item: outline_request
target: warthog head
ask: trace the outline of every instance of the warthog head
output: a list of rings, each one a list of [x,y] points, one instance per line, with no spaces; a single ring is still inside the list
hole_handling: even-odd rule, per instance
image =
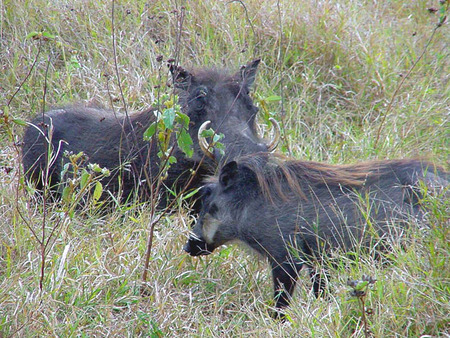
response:
[[[314,292],[317,297],[324,289],[324,281],[312,268],[314,260],[322,260],[332,249],[349,250],[372,247],[383,248],[384,240],[404,231],[404,226],[413,219],[420,220],[424,214],[419,202],[420,194],[419,181],[431,188],[448,186],[448,173],[428,162],[415,160],[396,160],[367,162],[358,164],[338,166],[322,163],[288,160],[270,153],[250,155],[228,163],[222,168],[218,176],[209,180],[202,190],[202,203],[200,215],[184,248],[192,256],[207,255],[223,244],[237,240],[246,244],[267,258],[271,264],[274,283],[274,293],[278,310],[286,306],[293,293],[299,270],[305,265],[310,268]]]
[[[260,60],[257,59],[242,67],[239,71],[232,75],[222,71],[208,69],[198,71],[194,73],[189,72],[180,67],[170,67],[174,77],[174,82],[179,91],[180,103],[184,112],[189,116],[191,124],[191,135],[199,140],[195,145],[198,159],[205,154],[216,162],[224,163],[239,156],[264,151],[271,151],[275,149],[279,139],[279,127],[275,120],[271,119],[275,131],[273,140],[267,143],[258,136],[256,121],[258,109],[254,104],[249,94],[253,85]],[[220,140],[225,149],[219,149],[202,137],[202,132],[211,127],[216,134],[223,134],[224,138]]]

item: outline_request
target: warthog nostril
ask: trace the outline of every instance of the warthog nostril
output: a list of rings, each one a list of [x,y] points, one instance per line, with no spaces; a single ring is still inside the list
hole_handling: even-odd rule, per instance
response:
[[[209,255],[214,249],[209,246],[204,240],[194,238],[190,238],[186,244],[184,245],[183,249],[192,256]]]
[[[188,242],[184,245],[183,249],[185,252],[190,253],[191,251],[191,249],[190,242]]]

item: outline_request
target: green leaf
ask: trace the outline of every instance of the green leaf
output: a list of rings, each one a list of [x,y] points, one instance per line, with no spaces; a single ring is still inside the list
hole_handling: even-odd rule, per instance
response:
[[[39,32],[33,31],[26,36],[27,39],[31,38],[35,40],[39,40],[43,39],[44,41],[49,40],[54,40],[55,38],[56,37],[48,32]]]
[[[184,200],[188,199],[196,194],[200,189],[201,188],[196,188],[198,189],[195,189],[184,195],[183,196],[183,200]]]
[[[84,152],[80,151],[82,152],[76,153],[78,154],[69,155],[69,158],[72,163],[77,163],[84,154]]]
[[[218,150],[222,156],[225,155],[225,148],[223,143],[218,142],[214,144],[214,148]]]
[[[173,164],[177,162],[177,161],[176,157],[172,156],[170,156],[168,160],[169,165],[170,164]]]
[[[93,194],[93,200],[95,204],[98,200],[99,200],[101,196],[103,191],[103,187],[101,183],[98,180],[95,185],[94,191]]]
[[[107,168],[105,167],[101,169],[101,173],[105,176],[107,177],[110,176],[110,170]]]
[[[164,106],[170,109],[174,106],[174,101],[173,97],[171,97],[164,101]]]
[[[176,121],[185,128],[188,129],[189,127],[189,123],[190,121],[189,116],[183,113],[179,112],[177,112],[177,116]]]
[[[161,147],[165,150],[163,151],[167,150],[166,143],[167,142],[165,142],[169,135],[167,133],[163,132],[159,132],[158,135],[158,140],[161,144]]]
[[[282,99],[281,96],[273,95],[268,97],[267,98],[266,96],[265,101],[269,102],[273,102],[280,101]]]
[[[144,140],[150,141],[149,140],[152,138],[156,131],[157,123],[158,122],[153,122],[146,130],[143,135]]]
[[[209,137],[213,137],[215,135],[215,131],[212,129],[208,129],[203,131],[202,130],[201,136],[206,138]]]
[[[70,167],[70,163],[65,163],[61,172],[60,176],[62,177],[66,176],[65,175],[68,171]]]
[[[233,247],[231,246],[229,246],[225,248],[221,250],[220,250],[218,254],[220,258],[221,257],[228,258],[233,251]]]
[[[26,121],[23,120],[18,118],[15,118],[11,120],[16,124],[21,126],[25,126],[27,125]]]
[[[220,133],[221,134],[215,134],[213,138],[213,142],[216,143],[220,141],[220,140],[224,138],[224,134]]]
[[[102,173],[102,169],[103,170],[97,163],[90,163],[88,166],[91,170],[97,173]]]
[[[182,129],[179,134],[177,138],[177,142],[180,149],[185,153],[188,158],[192,157],[193,153],[193,142],[189,133],[184,129]]]
[[[78,69],[82,67],[81,66],[76,56],[74,55],[72,55],[70,59],[70,70]]]
[[[31,32],[26,36],[26,39],[33,38],[39,35],[41,33],[39,33],[35,31]]]
[[[139,220],[131,216],[129,216],[129,219],[135,223],[139,224],[140,223]]]
[[[167,187],[167,190],[170,194],[171,195],[174,197],[178,196],[177,195],[177,194],[174,190],[170,189]]]
[[[71,199],[71,188],[68,186],[64,187],[62,197],[62,198],[65,203],[69,204]]]
[[[85,187],[90,177],[90,174],[84,169],[83,168],[83,172],[82,174],[80,183],[80,187],[83,188]]]
[[[368,281],[360,281],[355,288],[355,290],[358,290],[359,291],[363,289],[368,285]]]
[[[162,117],[164,124],[167,129],[173,129],[173,126],[176,114],[175,110],[173,108],[169,108],[164,110]]]
[[[43,32],[42,35],[44,37],[50,40],[54,40],[55,38],[55,36],[47,32]]]

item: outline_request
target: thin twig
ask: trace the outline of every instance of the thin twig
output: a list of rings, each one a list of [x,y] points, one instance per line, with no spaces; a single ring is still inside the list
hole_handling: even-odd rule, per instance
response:
[[[285,112],[284,105],[284,90],[283,85],[284,87],[283,78],[283,70],[282,72],[283,64],[283,30],[282,19],[280,1],[278,0],[277,2],[277,6],[279,21],[279,35],[280,33],[279,39],[278,60],[278,64],[280,75],[280,80],[279,78],[280,85],[281,107],[281,116],[284,121]]]
[[[246,6],[242,0],[231,0],[226,4],[229,4],[235,2],[239,3],[244,9],[246,20],[249,24],[251,28],[253,35],[254,40],[255,42],[255,46],[254,51],[253,53],[255,58],[258,55],[259,51],[259,41],[257,41],[256,36],[256,34],[253,23],[252,22],[250,19],[247,7]]]
[[[123,105],[127,120],[133,131],[133,127],[130,120],[128,113],[127,104],[124,96],[119,74],[117,59],[116,41],[115,30],[115,0],[113,0],[112,3],[111,21],[112,29],[113,51],[113,55],[115,70],[116,75],[119,89]]]
[[[129,125],[131,130],[132,141],[137,150],[139,149],[139,142],[138,142],[134,127],[129,115],[127,105],[123,91],[118,67],[117,56],[116,36],[115,33],[115,0],[112,1],[111,19],[112,33],[113,55],[114,64],[115,72],[119,89],[125,115],[126,121]],[[125,125],[121,125],[124,132]],[[126,133],[125,136],[128,142],[128,136]],[[140,155],[139,151],[137,155]],[[141,158],[142,161],[142,155]]]
[[[284,86],[284,82],[283,80],[284,76],[283,69],[284,65],[283,44],[283,24],[281,11],[280,0],[277,1],[277,6],[279,21],[279,37],[278,60],[278,68],[279,74],[280,94],[281,100],[280,102],[281,106],[280,117],[282,126],[282,130],[286,130],[285,122],[286,120],[285,101]],[[283,132],[281,137],[282,137],[286,146],[287,151],[291,156],[291,151],[285,135]]]
[[[48,77],[48,73],[51,61],[51,54],[49,54],[46,68],[44,78],[44,84],[42,100],[42,115],[43,121],[42,121],[44,124],[44,117],[46,102],[46,97],[48,85],[47,81]]]
[[[165,162],[160,164],[160,170],[156,178],[156,187],[153,188],[153,182],[148,179],[148,173],[146,169],[144,172],[150,185],[152,198],[151,201],[151,222],[149,231],[150,231],[147,243],[147,248],[144,260],[144,267],[142,277],[143,282],[146,282],[147,278],[149,263],[152,249],[154,230],[155,226],[159,221],[168,211],[176,199],[175,199],[167,206],[165,208],[161,214],[155,220],[155,215],[157,206],[156,203],[157,197],[161,188],[163,168],[168,165],[168,161],[175,147],[172,147],[171,151]],[[181,11],[177,10],[177,18],[175,48],[174,54],[175,66],[177,66],[179,61],[179,56],[181,41],[182,30],[184,22],[185,13],[185,9],[182,5]],[[172,95],[175,96],[175,87],[174,85]],[[158,131],[156,131],[152,138],[152,142]],[[187,184],[184,190],[187,189]]]
[[[185,8],[183,5],[181,8],[180,14],[178,15],[179,11],[177,11],[177,25],[176,38],[174,56],[175,62],[175,66],[178,66],[180,60],[179,59],[181,45],[181,41],[182,29],[184,24],[185,12]],[[174,88],[175,90],[175,85]]]
[[[129,154],[131,154],[134,148],[137,151],[136,156],[140,157],[141,162],[143,162],[143,157],[142,153],[139,148],[139,144],[135,130],[134,126],[129,115],[127,105],[123,91],[118,67],[117,56],[116,38],[115,31],[115,0],[112,1],[111,15],[112,37],[113,50],[113,54],[115,73],[125,114],[125,118],[126,122],[130,127],[131,133],[131,142],[134,147],[135,148],[131,147]],[[120,155],[122,151],[122,145],[125,137],[127,144],[129,144],[128,134],[126,132],[125,127],[125,123],[121,124],[122,131],[119,143],[119,152],[120,166],[122,169],[122,158]],[[114,114],[116,115],[113,107]]]
[[[153,218],[154,214],[152,214],[149,238],[147,244],[147,251],[145,257],[145,261],[143,274],[142,278],[144,282],[146,282],[151,251],[152,247],[153,237],[154,228],[158,223],[167,213],[181,196],[185,193],[187,189],[190,185],[195,177],[198,170],[201,167],[206,156],[204,154],[197,166],[190,178],[188,182],[184,185],[183,189],[178,193],[176,197],[171,200],[171,201],[158,216],[156,219]]]
[[[116,111],[114,107],[114,101],[112,96],[112,92],[109,85],[109,74],[104,74],[104,76],[106,79],[106,87],[111,108],[113,113],[116,120],[119,121],[118,118]],[[123,130],[123,125],[122,128]]]
[[[42,43],[40,38],[38,41],[38,51],[31,67],[29,71],[14,93],[13,94],[8,101],[6,105],[9,106],[12,101],[17,94],[21,89],[30,76],[39,58],[41,51]]]
[[[43,290],[43,283],[45,271],[46,254],[45,233],[47,213],[48,181],[48,175],[51,167],[50,161],[47,161],[47,165],[46,170],[45,179],[43,183],[44,192],[43,199],[43,209],[42,232],[42,238],[40,242],[41,258],[41,266],[40,273],[39,286],[41,293]],[[51,55],[49,54],[48,60],[45,73],[44,80],[44,85],[42,99],[42,124],[45,129],[45,122],[44,118],[45,108],[45,104],[47,89],[47,84],[49,67],[50,65]],[[45,149],[45,141],[44,144],[44,151],[47,155],[47,160],[49,155],[48,153],[48,149]],[[50,139],[48,147],[51,148],[51,141]]]

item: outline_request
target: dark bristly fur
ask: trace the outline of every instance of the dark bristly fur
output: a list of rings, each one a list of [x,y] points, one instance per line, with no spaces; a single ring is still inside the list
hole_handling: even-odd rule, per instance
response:
[[[122,113],[116,116],[113,112],[100,108],[77,106],[70,106],[47,112],[44,117],[38,116],[27,129],[24,136],[23,155],[24,170],[28,178],[36,183],[38,188],[42,189],[42,174],[47,165],[47,155],[49,148],[46,138],[51,134],[52,149],[57,158],[49,169],[50,184],[55,187],[62,181],[60,175],[64,165],[68,160],[62,155],[65,150],[76,154],[82,151],[87,155],[89,162],[98,164],[111,170],[113,175],[103,180],[105,188],[126,198],[138,188],[140,196],[149,199],[151,195],[151,186],[159,171],[156,142],[143,141],[143,133],[155,119],[154,108],[130,115],[129,121]],[[198,188],[204,177],[214,173],[217,163],[205,157],[199,146],[197,136],[199,128],[203,122],[210,120],[212,128],[218,133],[224,133],[225,156],[215,149],[215,154],[219,162],[229,160],[244,154],[266,151],[267,147],[258,136],[255,125],[257,110],[249,95],[260,60],[255,60],[239,70],[236,74],[230,75],[222,70],[201,70],[191,73],[179,67],[171,67],[175,85],[179,93],[179,101],[183,112],[189,116],[190,122],[189,132],[194,143],[194,156],[188,159],[176,146],[173,154],[178,160],[172,165],[164,184],[170,188],[182,189],[190,179],[191,171],[201,163],[189,188]],[[166,203],[163,195],[161,205]]]
[[[216,247],[234,240],[240,240],[268,258],[272,268],[276,306],[279,310],[287,305],[294,289],[298,271],[305,265],[311,269],[314,293],[318,296],[324,288],[324,281],[312,268],[312,261],[321,259],[333,248],[350,251],[360,248],[385,248],[390,238],[394,238],[412,221],[422,221],[426,213],[420,203],[421,195],[420,184],[425,184],[431,191],[438,192],[449,187],[449,174],[439,167],[425,161],[405,159],[367,162],[349,165],[332,165],[321,163],[289,160],[273,154],[261,153],[243,157],[224,166],[217,177],[210,179],[203,189],[202,208],[200,216],[184,249],[193,256],[210,254]]]

